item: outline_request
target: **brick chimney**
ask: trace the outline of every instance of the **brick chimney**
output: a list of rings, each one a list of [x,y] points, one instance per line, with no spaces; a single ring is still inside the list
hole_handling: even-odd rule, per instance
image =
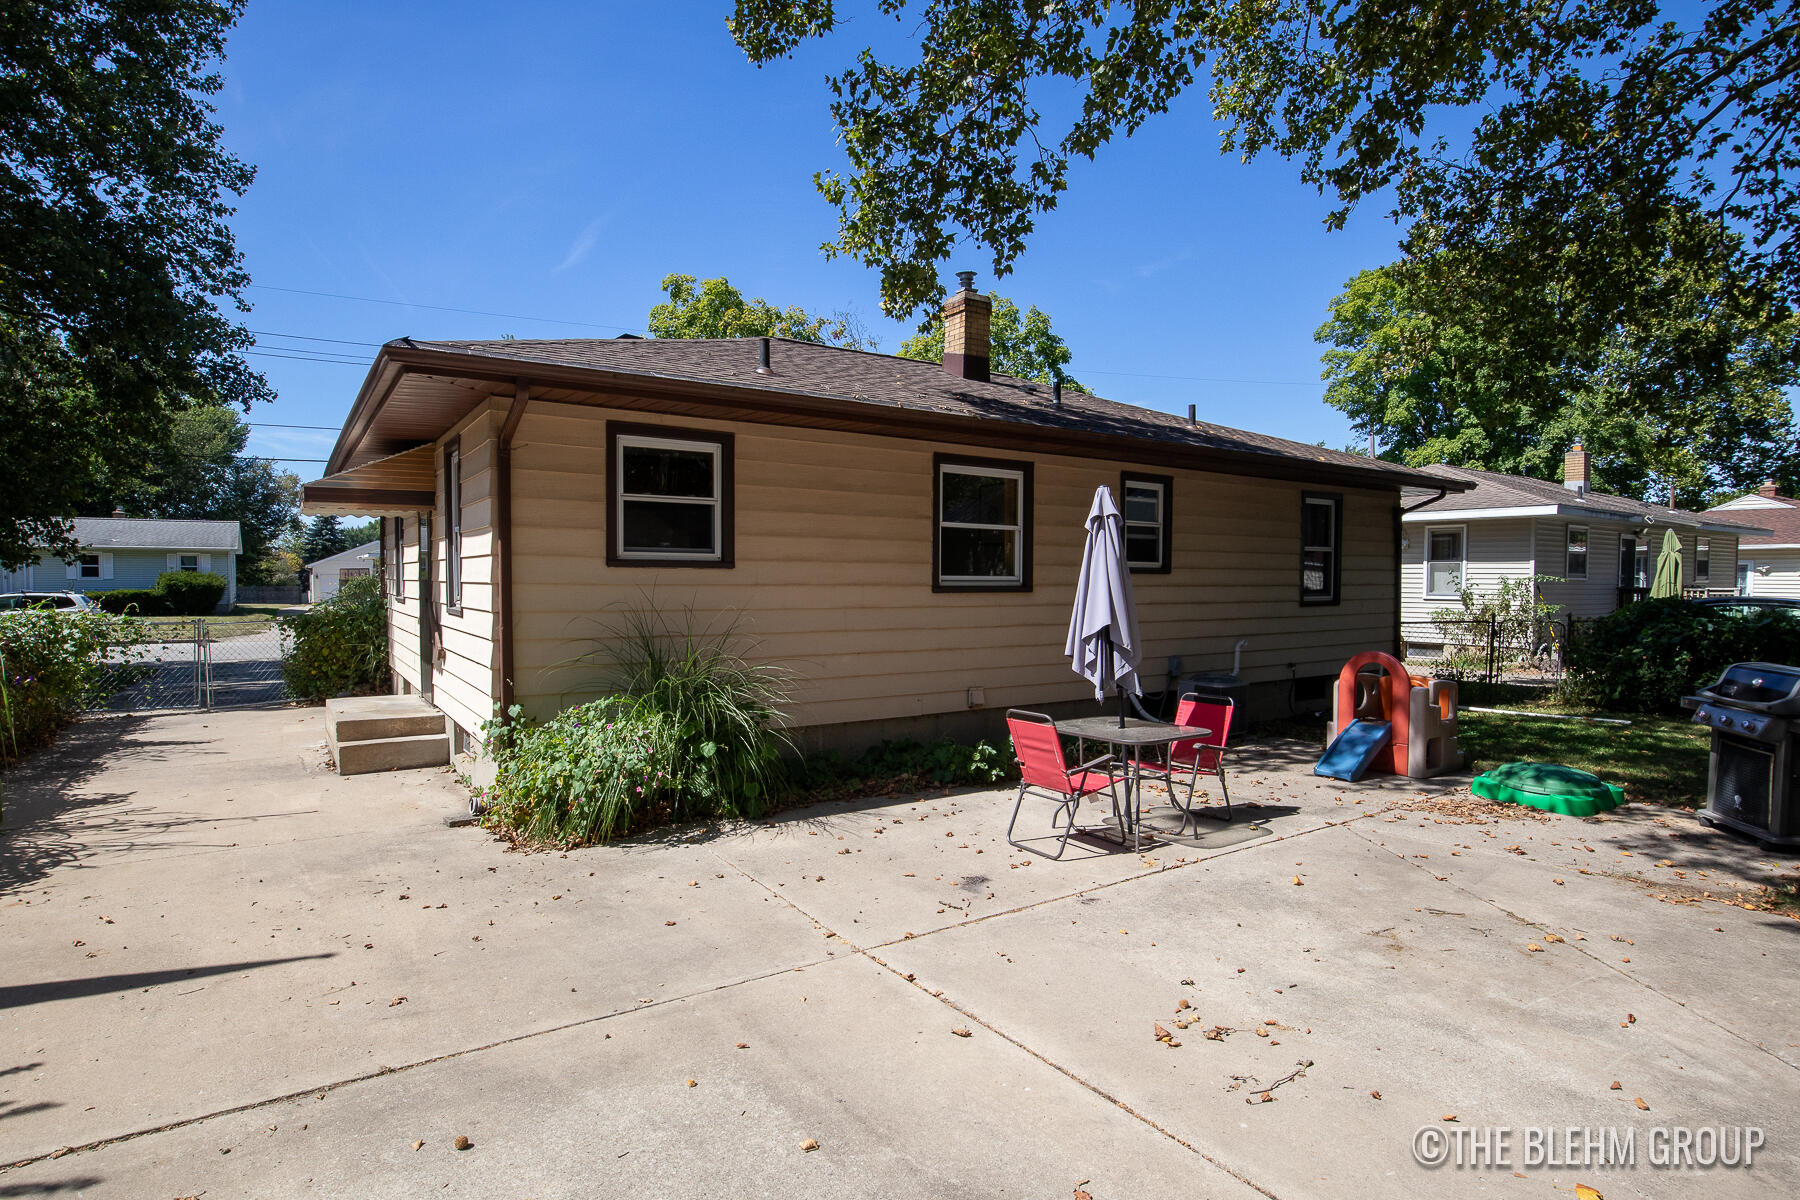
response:
[[[1565,454],[1564,465],[1564,486],[1583,495],[1589,490],[1590,482],[1591,456],[1578,442]]]
[[[959,290],[948,299],[944,308],[944,369],[951,374],[966,379],[985,381],[990,380],[990,334],[991,300],[973,289],[974,271],[958,272]]]
[[[1767,480],[1757,490],[1757,494],[1762,497],[1771,499],[1778,498],[1780,494],[1778,481],[1773,480]]]

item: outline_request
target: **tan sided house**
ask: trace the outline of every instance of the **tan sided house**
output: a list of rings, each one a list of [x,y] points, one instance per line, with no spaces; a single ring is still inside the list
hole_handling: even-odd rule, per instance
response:
[[[966,287],[949,299],[945,365],[779,339],[390,342],[379,351],[321,479],[304,486],[307,513],[382,515],[395,690],[423,694],[454,721],[459,748],[498,707],[517,702],[540,717],[590,694],[593,680],[565,666],[623,606],[692,607],[703,620],[736,616],[760,657],[783,663],[800,677],[789,716],[806,745],[853,745],[892,735],[989,730],[1007,706],[1093,705],[1092,693],[1062,655],[1088,507],[1099,484],[1123,493],[1150,688],[1170,669],[1225,671],[1240,639],[1246,704],[1277,712],[1364,649],[1397,649],[1401,488],[1465,486],[1403,467],[989,374],[988,299]]]

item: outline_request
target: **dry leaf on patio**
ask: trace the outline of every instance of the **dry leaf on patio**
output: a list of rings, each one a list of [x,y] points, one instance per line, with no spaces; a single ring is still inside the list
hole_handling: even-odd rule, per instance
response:
[[[1649,1105],[1640,1097],[1635,1097],[1633,1102],[1635,1107],[1641,1111],[1649,1111]]]
[[[394,997],[387,1006],[392,1007],[397,1006],[407,1001],[407,996],[402,995]]]
[[[1455,1114],[1443,1114],[1440,1119],[1444,1122],[1457,1122],[1459,1117]]]
[[[808,1152],[815,1151],[821,1147],[819,1143],[816,1139],[808,1138],[802,1141],[799,1148],[804,1152]]]
[[[416,1152],[422,1149],[425,1144],[424,1139],[417,1139],[412,1144],[412,1149]]]
[[[741,1049],[745,1049],[749,1048],[749,1044],[744,1042],[736,1043],[736,1048]]]
[[[1534,942],[1528,944],[1527,949],[1529,952],[1544,953],[1544,947]]]
[[[1073,1194],[1074,1200],[1092,1200],[1091,1194],[1082,1188],[1076,1187]]]
[[[1560,935],[1553,933],[1548,933],[1545,937],[1546,942],[1559,943],[1565,942],[1565,939]]]
[[[968,1028],[959,1026],[951,1031],[953,1035],[963,1038],[968,1038],[972,1037],[972,1032]]]
[[[1615,1080],[1610,1083],[1609,1090],[1622,1090],[1622,1085],[1620,1081]]]
[[[1305,886],[1299,876],[1295,874],[1292,881],[1294,886]]]
[[[1577,1184],[1575,1190],[1576,1200],[1604,1200],[1603,1194],[1591,1186],[1583,1184]]]
[[[1377,1090],[1371,1090],[1369,1094],[1372,1099],[1379,1100],[1381,1099],[1381,1093]]]

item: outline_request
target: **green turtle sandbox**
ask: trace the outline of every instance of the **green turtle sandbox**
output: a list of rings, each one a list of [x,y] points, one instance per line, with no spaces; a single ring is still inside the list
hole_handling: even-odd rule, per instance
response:
[[[1591,773],[1559,764],[1528,762],[1512,762],[1476,776],[1471,783],[1471,792],[1481,798],[1526,806],[1576,817],[1587,817],[1618,807],[1624,800],[1623,788],[1604,782]]]

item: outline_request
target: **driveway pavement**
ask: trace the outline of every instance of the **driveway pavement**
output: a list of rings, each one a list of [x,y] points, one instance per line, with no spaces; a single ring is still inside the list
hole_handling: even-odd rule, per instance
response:
[[[1800,1185],[1800,922],[1706,899],[1797,868],[1674,815],[1631,807],[1604,821],[1497,817],[1453,786],[1329,784],[1296,748],[1264,747],[1232,784],[1246,820],[1142,855],[1076,847],[1059,863],[1014,851],[1002,838],[1011,796],[987,791],[817,806],[752,826],[682,832],[609,848],[530,856],[442,820],[467,802],[448,772],[338,778],[326,765],[320,709],[91,720],[8,776],[0,874],[0,1196],[869,1196],[1167,1197],[1570,1196],[1579,1182],[1610,1196],[1792,1196]],[[1748,1169],[1659,1168],[1656,1131],[1751,1128],[1762,1141]],[[1630,1138],[1634,1166],[1564,1165],[1571,1126],[1579,1165],[1587,1136]],[[1415,1136],[1480,1157],[1486,1166],[1424,1169],[1414,1159]],[[1526,1129],[1555,1129],[1555,1162],[1528,1161]]]

